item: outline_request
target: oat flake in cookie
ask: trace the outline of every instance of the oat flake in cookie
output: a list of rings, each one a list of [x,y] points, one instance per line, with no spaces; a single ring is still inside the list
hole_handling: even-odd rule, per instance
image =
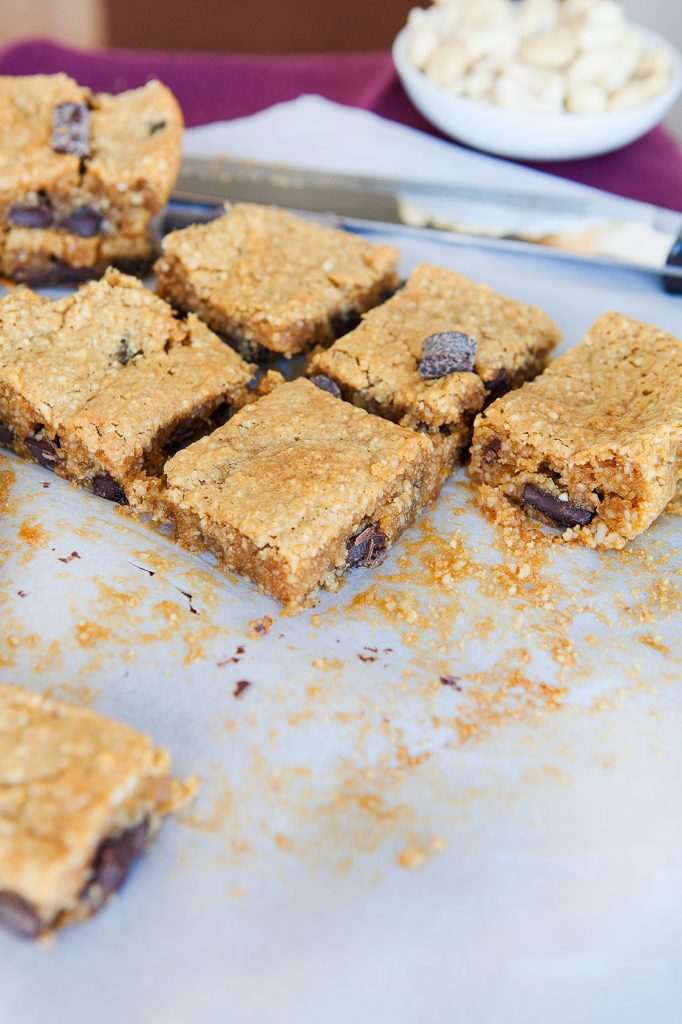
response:
[[[35,284],[68,282],[99,276],[110,263],[141,270],[148,268],[157,251],[152,221],[166,205],[179,169],[183,117],[172,93],[158,81],[118,95],[94,94],[63,74],[19,77],[0,76],[0,274],[21,282]]]
[[[541,377],[491,404],[476,420],[472,450],[471,474],[481,485],[481,501],[486,507],[512,502],[534,517],[561,531],[564,539],[578,541],[590,547],[620,548],[647,529],[673,498],[682,470],[682,341],[657,328],[614,312],[602,316],[592,327],[584,341],[552,363]]]
[[[196,785],[172,778],[170,756],[135,729],[88,710],[38,696],[20,687],[0,685],[0,925],[22,938],[37,939],[71,922],[83,920],[97,912],[124,883],[136,859],[143,855],[165,816],[181,808],[190,798]]]

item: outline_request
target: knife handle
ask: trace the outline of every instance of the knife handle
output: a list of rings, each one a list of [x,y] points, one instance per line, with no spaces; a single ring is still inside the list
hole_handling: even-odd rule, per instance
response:
[[[682,231],[673,246],[666,261],[666,266],[682,268]],[[682,295],[682,277],[665,275],[663,279],[664,288],[669,294]]]

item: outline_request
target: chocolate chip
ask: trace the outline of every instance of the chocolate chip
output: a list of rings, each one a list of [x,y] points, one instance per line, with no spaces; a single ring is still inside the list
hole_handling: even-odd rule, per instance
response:
[[[149,135],[151,136],[163,130],[166,126],[166,122],[167,121],[163,120],[152,122],[149,127]]]
[[[131,358],[131,353],[127,339],[121,339],[115,357],[118,362],[123,366],[127,365]]]
[[[525,484],[522,495],[522,502],[538,510],[558,525],[563,527],[586,526],[593,520],[596,513],[595,510],[579,506],[567,501],[563,501],[546,491],[532,484]]]
[[[342,393],[338,383],[327,375],[317,374],[310,377],[310,381],[318,388],[329,393],[338,399],[342,399]]]
[[[475,339],[461,332],[453,331],[445,331],[430,335],[424,339],[422,347],[422,356],[418,364],[418,370],[422,378],[429,380],[436,379],[457,372],[469,372],[473,370],[477,344]]]
[[[13,444],[15,436],[13,429],[6,424],[0,422],[0,445],[8,446]]]
[[[251,685],[250,681],[244,680],[240,680],[235,684],[235,688],[233,694],[238,699]]]
[[[360,566],[369,567],[375,563],[386,548],[386,536],[377,525],[373,524],[364,529],[347,543],[347,566],[352,567]]]
[[[359,325],[361,321],[361,314],[353,310],[338,313],[331,318],[331,328],[334,338],[338,338],[348,333]]]
[[[61,284],[78,283],[88,280],[99,275],[96,267],[73,267],[58,260],[53,260],[50,265],[46,268],[36,270],[29,267],[18,267],[12,275],[15,281],[35,286],[45,286]]]
[[[71,102],[54,105],[52,112],[52,125],[51,146],[54,151],[84,157],[88,156],[90,151],[89,137],[90,121],[90,111],[86,105]]]
[[[440,677],[440,682],[442,685],[450,687],[458,691],[462,691],[461,681],[460,677],[452,675],[446,675]]]
[[[93,876],[85,891],[89,890],[93,885],[97,885],[101,891],[104,900],[117,891],[123,885],[135,860],[141,856],[145,849],[149,833],[149,822],[146,818],[137,825],[122,832],[116,837],[104,840],[98,847],[92,864]]]
[[[209,417],[194,417],[182,420],[178,423],[163,445],[163,453],[165,457],[169,458],[207,434],[212,432],[226,423],[230,416],[231,410],[229,403],[221,403]]]
[[[490,395],[496,396],[508,389],[511,382],[510,376],[506,368],[502,367],[491,381],[484,381],[484,386]]]
[[[497,461],[501,446],[501,439],[498,437],[492,437],[483,447],[481,451],[481,462],[485,465],[491,465]]]
[[[153,260],[145,259],[117,259],[112,261],[111,265],[118,269],[122,272],[134,276],[142,276],[148,272],[151,268]]]
[[[124,338],[120,342],[115,355],[116,360],[122,365],[126,365],[140,354],[139,350],[135,349],[131,342]]]
[[[94,476],[91,481],[91,485],[93,493],[107,500],[121,504],[128,504],[124,490],[120,483],[107,473],[101,473]]]
[[[60,461],[60,457],[58,453],[56,444],[46,439],[39,439],[35,437],[28,437],[24,439],[24,443],[31,455],[38,463],[46,468],[53,470]]]
[[[101,231],[103,220],[102,216],[98,212],[88,205],[84,205],[77,208],[58,222],[61,229],[77,236],[86,238],[98,235]]]
[[[11,891],[3,890],[0,894],[0,925],[16,935],[25,938],[37,938],[44,929],[44,925],[34,905],[23,897]]]
[[[9,221],[18,227],[35,228],[48,228],[52,223],[55,216],[51,207],[48,203],[42,202],[35,205],[15,205],[10,208],[8,216]]]

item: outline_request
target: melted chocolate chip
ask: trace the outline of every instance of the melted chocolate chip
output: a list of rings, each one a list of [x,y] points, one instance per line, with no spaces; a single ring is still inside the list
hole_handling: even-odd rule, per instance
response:
[[[18,267],[13,274],[14,281],[35,286],[45,286],[69,283],[79,283],[88,280],[97,275],[97,269],[93,267],[72,267],[58,260],[54,260],[48,268],[37,270],[27,267]]]
[[[483,383],[490,396],[496,396],[508,389],[510,382],[510,376],[506,368],[502,367],[493,379]]]
[[[120,342],[115,354],[115,358],[120,364],[124,366],[141,354],[139,350],[135,349],[132,342],[124,338]]]
[[[91,485],[93,493],[107,500],[121,504],[128,504],[124,490],[120,483],[115,480],[108,473],[101,473],[96,475],[92,478]]]
[[[342,311],[331,318],[331,328],[334,338],[338,338],[348,333],[359,325],[361,321],[361,315],[358,311]]]
[[[46,439],[39,439],[35,437],[28,437],[24,439],[25,446],[31,455],[38,463],[46,468],[53,470],[60,461],[60,457],[55,444]]]
[[[0,422],[0,445],[8,446],[13,444],[15,436],[13,429],[6,424]]]
[[[461,681],[460,677],[452,675],[446,675],[440,677],[440,683],[445,686],[450,687],[458,691],[462,691]]]
[[[50,205],[45,202],[41,202],[36,205],[15,205],[10,208],[8,216],[9,221],[16,226],[30,228],[48,228],[52,223],[54,218],[54,214]]]
[[[375,563],[386,548],[386,536],[377,525],[373,524],[364,529],[353,538],[348,541],[347,564],[350,567],[362,566],[369,567]]]
[[[481,462],[485,465],[491,465],[497,461],[501,446],[501,439],[498,437],[492,437],[484,446],[481,451]]]
[[[28,938],[35,938],[39,936],[44,926],[34,905],[23,897],[11,891],[3,890],[0,894],[0,925],[19,937]]]
[[[168,458],[226,423],[230,416],[231,410],[229,403],[221,403],[209,417],[194,417],[180,422],[175,428],[163,445],[163,454]]]
[[[473,370],[477,344],[475,339],[461,332],[453,331],[445,331],[430,335],[424,339],[422,347],[422,356],[418,364],[418,370],[421,377],[428,380],[437,379],[455,372],[469,372]]]
[[[245,680],[241,680],[236,683],[234,688],[233,695],[238,698],[252,685],[249,681]]]
[[[97,885],[101,891],[103,901],[120,889],[127,877],[134,861],[142,855],[145,849],[149,833],[149,822],[146,818],[137,825],[122,832],[116,837],[104,840],[99,846],[93,860],[93,876],[85,891],[89,890],[92,886]]]
[[[88,157],[90,150],[89,138],[90,124],[90,111],[86,105],[72,102],[55,105],[52,111],[52,123],[51,146],[54,151],[83,157]]]
[[[59,225],[61,229],[77,236],[86,238],[98,235],[101,231],[103,220],[102,216],[94,209],[86,204],[77,208],[60,220]]]
[[[149,135],[151,136],[163,130],[166,126],[166,120],[160,120],[154,122],[150,124],[149,129]]]
[[[329,393],[338,399],[342,399],[342,393],[338,383],[327,375],[317,374],[310,377],[310,381],[318,388]]]
[[[522,502],[538,510],[559,526],[565,527],[586,526],[593,520],[596,513],[594,509],[585,508],[560,499],[546,491],[532,484],[525,484],[522,495]]]

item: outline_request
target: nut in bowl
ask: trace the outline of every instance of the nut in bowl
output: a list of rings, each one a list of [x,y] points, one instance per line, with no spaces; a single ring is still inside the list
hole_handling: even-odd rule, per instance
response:
[[[393,59],[405,90],[424,117],[452,138],[485,151],[516,159],[563,160],[601,155],[634,141],[660,122],[682,91],[682,57],[673,45],[652,31],[626,22],[622,6],[614,0],[442,0],[425,9],[415,8],[393,44]]]

